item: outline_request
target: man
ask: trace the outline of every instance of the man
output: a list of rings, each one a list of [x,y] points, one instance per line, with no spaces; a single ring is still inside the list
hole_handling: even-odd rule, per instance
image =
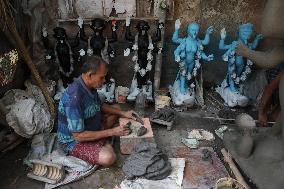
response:
[[[90,163],[105,166],[110,166],[115,162],[116,156],[111,145],[106,143],[106,138],[113,136],[121,136],[129,134],[129,130],[121,126],[113,127],[113,126],[117,120],[118,116],[121,117],[133,119],[132,111],[125,112],[117,108],[114,108],[106,104],[102,104],[97,93],[96,89],[102,87],[108,70],[107,65],[101,58],[94,56],[88,58],[86,62],[82,67],[82,75],[71,84],[68,87],[61,98],[58,110],[58,138],[64,149],[69,155],[74,156]]]

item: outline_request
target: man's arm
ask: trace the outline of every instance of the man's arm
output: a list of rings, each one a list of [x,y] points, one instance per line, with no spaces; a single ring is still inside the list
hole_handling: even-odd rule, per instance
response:
[[[102,112],[106,114],[119,115],[117,116],[127,118],[135,120],[135,117],[133,115],[133,111],[123,111],[118,108],[116,108],[106,104],[103,104],[102,107]]]
[[[284,46],[274,47],[273,49],[264,52],[251,50],[241,43],[239,44],[238,45],[236,51],[238,54],[243,56],[251,60],[257,65],[263,68],[273,68],[279,64],[284,60]]]
[[[109,137],[114,136],[122,136],[127,135],[129,134],[129,130],[127,127],[119,126],[114,128],[100,131],[90,131],[76,132],[72,133],[76,141],[81,142],[85,142],[98,140],[100,139]]]
[[[104,103],[102,106],[102,112],[106,114],[110,114],[117,115],[121,117],[123,116],[124,111],[123,111],[118,108],[113,107]]]
[[[279,73],[275,79],[273,79],[271,83],[266,86],[265,86],[262,97],[261,98],[259,106],[258,115],[258,119],[261,124],[266,125],[267,119],[267,113],[272,100],[272,96],[275,91],[279,86],[281,78],[284,74],[284,71],[283,71]]]

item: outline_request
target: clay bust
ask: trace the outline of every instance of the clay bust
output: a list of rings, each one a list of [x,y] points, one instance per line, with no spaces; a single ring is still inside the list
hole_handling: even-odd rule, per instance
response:
[[[203,52],[203,45],[208,45],[210,40],[210,35],[213,31],[213,26],[209,27],[206,31],[205,38],[202,40],[199,39],[198,36],[200,28],[197,23],[192,23],[188,25],[187,33],[187,37],[183,38],[179,37],[180,22],[178,18],[175,24],[175,30],[173,34],[172,41],[179,45],[174,52],[175,60],[179,65],[180,69],[179,71],[173,87],[170,88],[172,99],[175,105],[193,105],[195,97],[195,79],[198,74],[198,70],[201,68],[200,59],[207,61],[212,61],[214,56],[212,54],[208,56]]]

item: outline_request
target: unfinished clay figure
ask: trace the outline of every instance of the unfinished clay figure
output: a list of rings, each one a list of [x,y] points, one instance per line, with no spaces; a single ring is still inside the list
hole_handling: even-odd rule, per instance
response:
[[[133,133],[137,136],[142,136],[146,134],[147,132],[147,128],[142,125],[136,126],[138,125],[134,125],[130,122],[128,122],[124,127],[128,129],[129,129],[130,133],[129,131],[129,136],[132,132]]]
[[[159,23],[157,27],[157,31],[154,37],[147,33],[150,28],[149,24],[145,20],[140,20],[136,26],[138,33],[134,36],[131,35],[130,24],[130,20],[129,16],[126,20],[126,29],[125,38],[129,41],[134,42],[132,49],[134,51],[134,55],[132,59],[135,64],[134,69],[134,75],[131,86],[130,90],[130,94],[128,95],[127,99],[131,101],[135,100],[140,91],[144,93],[149,101],[153,101],[152,92],[152,83],[150,79],[150,75],[149,73],[152,69],[152,62],[154,57],[153,55],[154,47],[155,43],[161,41],[161,30],[164,26],[164,23]],[[129,55],[130,49],[128,48],[125,52],[125,56]]]
[[[191,106],[194,104],[195,96],[195,79],[198,73],[198,71],[201,67],[200,60],[202,59],[206,61],[212,61],[214,57],[213,54],[207,56],[203,51],[203,45],[208,45],[210,41],[210,35],[213,31],[213,27],[211,25],[206,31],[205,38],[202,40],[198,38],[199,31],[200,27],[197,23],[192,23],[188,25],[187,33],[188,36],[184,38],[179,37],[180,22],[178,18],[175,24],[175,31],[172,38],[173,42],[179,45],[174,52],[175,60],[179,65],[180,68],[176,79],[173,86],[170,89],[172,99],[175,105],[179,106],[180,105],[184,105]]]
[[[244,44],[247,47],[251,49],[255,49],[262,38],[261,34],[256,35],[255,40],[251,43],[249,43],[249,39],[250,39],[253,33],[253,24],[247,23],[239,26],[237,35],[238,37],[237,41],[233,41],[230,45],[225,45],[226,31],[224,27],[221,31],[221,39],[219,43],[219,48],[222,50],[227,50],[223,57],[224,61],[228,62],[228,68],[226,77],[220,86],[215,89],[221,96],[225,102],[228,106],[233,107],[238,105],[243,107],[248,104],[248,98],[242,94],[240,89],[243,84],[247,79],[252,70],[251,69],[253,64],[251,60],[244,58],[243,56],[235,55],[235,49],[237,44],[240,43]]]

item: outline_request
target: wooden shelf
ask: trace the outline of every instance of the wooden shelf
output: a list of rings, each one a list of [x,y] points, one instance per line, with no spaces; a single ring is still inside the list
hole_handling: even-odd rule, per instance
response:
[[[159,18],[157,17],[131,17],[131,20],[159,20]],[[73,18],[75,19],[58,19],[56,20],[60,23],[65,22],[76,22],[79,20],[77,19]],[[107,18],[102,18],[106,20],[106,21],[111,20],[123,21],[127,18],[113,18],[115,19]],[[92,18],[86,18],[88,19],[82,19],[84,20],[84,24],[85,23],[91,22],[94,18],[90,19]]]

